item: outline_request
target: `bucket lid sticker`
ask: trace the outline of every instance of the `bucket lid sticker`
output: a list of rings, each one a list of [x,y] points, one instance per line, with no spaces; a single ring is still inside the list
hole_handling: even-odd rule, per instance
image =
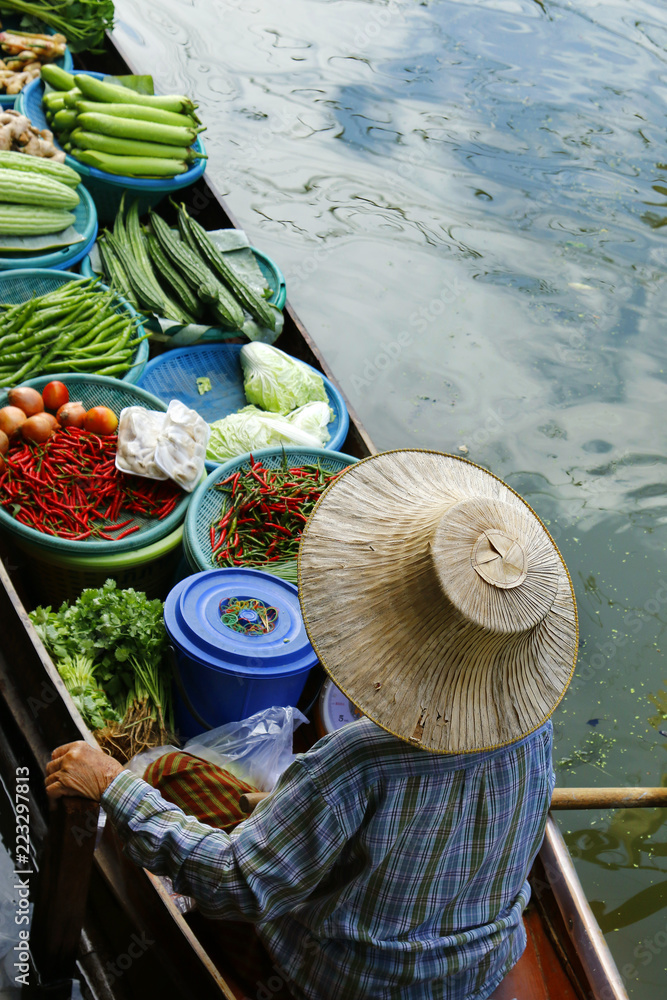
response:
[[[232,630],[247,636],[263,635],[273,631],[278,623],[279,613],[278,609],[257,598],[251,597],[226,597],[220,602],[219,611],[222,623]]]

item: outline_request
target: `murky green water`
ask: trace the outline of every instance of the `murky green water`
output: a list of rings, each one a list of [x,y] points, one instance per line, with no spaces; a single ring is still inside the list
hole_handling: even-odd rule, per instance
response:
[[[466,453],[517,488],[549,523],[575,580],[581,620],[582,649],[575,683],[556,716],[558,776],[561,785],[657,785],[666,780],[667,666],[662,648],[667,617],[667,585],[663,581],[666,535],[665,354],[667,163],[667,8],[657,0],[541,3],[530,0],[199,0],[117,0],[117,40],[136,67],[153,72],[161,91],[188,91],[200,99],[211,173],[255,245],[272,255],[286,272],[289,299],[320,345],[378,447],[429,446]],[[656,1000],[665,996],[667,945],[667,811],[565,813],[562,824],[582,879],[633,998]]]

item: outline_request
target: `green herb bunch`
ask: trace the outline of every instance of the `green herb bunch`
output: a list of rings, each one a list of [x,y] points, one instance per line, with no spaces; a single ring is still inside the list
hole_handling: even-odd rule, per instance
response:
[[[115,11],[113,0],[2,0],[0,6],[3,11],[15,11],[52,27],[65,36],[71,52],[88,51],[100,51],[103,46],[105,31],[112,31]]]
[[[70,604],[64,602],[57,612],[49,607],[37,607],[29,616],[48,651],[61,669],[61,663],[77,657],[84,657],[94,670],[90,683],[102,687],[114,711],[124,717],[140,691],[140,700],[149,704],[150,710],[162,729],[173,726],[170,702],[170,685],[164,675],[164,661],[167,639],[163,618],[163,603],[159,600],[149,600],[144,593],[131,588],[119,589],[114,581],[109,578],[101,588],[84,590],[78,599]],[[87,723],[91,724],[90,713],[84,713]]]

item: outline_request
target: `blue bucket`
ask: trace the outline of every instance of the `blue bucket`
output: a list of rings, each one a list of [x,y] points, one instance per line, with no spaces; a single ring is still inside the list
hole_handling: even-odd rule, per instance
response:
[[[241,720],[274,705],[296,705],[305,685],[309,671],[317,663],[317,656],[308,639],[301,614],[296,586],[269,574],[250,569],[215,569],[194,574],[180,581],[169,593],[164,606],[165,625],[175,651],[175,720],[182,739],[224,724]]]

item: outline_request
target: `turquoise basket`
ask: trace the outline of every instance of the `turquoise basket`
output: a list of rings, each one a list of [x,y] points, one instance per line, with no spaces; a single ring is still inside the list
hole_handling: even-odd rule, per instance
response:
[[[142,215],[150,208],[158,205],[167,194],[189,186],[199,179],[205,171],[206,159],[200,159],[190,169],[174,178],[162,179],[147,179],[120,176],[89,167],[66,154],[66,163],[81,175],[83,184],[88,188],[94,200],[100,222],[107,223],[115,219],[123,194],[126,190],[139,200],[139,211]],[[42,102],[44,87],[43,81],[38,78],[30,83],[19,96],[18,107],[38,129],[48,128]],[[192,147],[198,152],[205,153],[202,140],[198,137]],[[79,72],[84,72],[97,79],[104,79],[105,74],[88,71],[75,71],[74,76]]]
[[[32,297],[42,295],[54,290],[66,282],[74,280],[84,280],[81,276],[62,270],[29,268],[12,270],[0,274],[0,302],[14,304],[23,302]],[[110,379],[110,381],[131,384],[137,382],[143,373],[149,354],[148,342],[145,338],[138,346],[134,360],[134,365],[121,380]],[[117,296],[118,301],[117,312],[127,312],[134,316],[138,315],[132,306],[122,296]],[[139,325],[136,330],[140,336],[143,332],[143,327]],[[107,290],[107,286],[99,284],[100,290]]]
[[[0,508],[0,528],[5,529],[20,543],[31,543],[40,549],[70,556],[110,556],[133,552],[166,538],[182,524],[192,495],[184,492],[172,512],[161,520],[136,514],[132,515],[132,525],[139,525],[139,530],[124,539],[106,540],[91,538],[79,540],[65,539],[43,533],[19,522],[5,508]],[[62,380],[68,388],[71,400],[80,400],[86,409],[95,406],[107,406],[119,415],[123,408],[136,405],[155,411],[166,412],[167,406],[162,401],[138,387],[112,377],[63,372],[28,380],[24,384],[41,391],[50,380]],[[3,388],[0,392],[0,407],[7,404],[7,390]],[[105,522],[100,522],[98,526],[103,529]]]
[[[279,309],[283,309],[286,299],[286,285],[284,276],[276,263],[267,255],[253,247],[250,247],[254,255],[258,265],[272,293],[268,301]],[[92,265],[89,253],[82,259],[80,270],[81,274],[88,277],[98,276]],[[87,249],[92,250],[92,246]]]
[[[3,29],[12,32],[21,32],[21,17],[7,13],[2,13],[2,23]],[[19,100],[21,93],[13,95],[0,94],[0,108],[6,109],[15,107],[20,110],[20,104]],[[69,49],[67,47],[64,56],[57,60],[55,64],[69,72],[73,70],[73,60]],[[43,33],[54,34],[58,33],[54,29],[48,26],[43,25],[38,29]],[[29,30],[33,31],[36,29],[32,28]]]
[[[225,503],[224,495],[213,487],[238,471],[250,470],[250,453],[236,457],[217,467],[193,493],[186,517],[183,541],[184,554],[193,572],[208,570],[217,565],[213,559],[210,535],[210,526],[213,519],[220,515]],[[336,451],[285,446],[285,449],[277,448],[257,449],[252,454],[254,460],[261,462],[265,469],[276,469],[282,467],[285,457],[290,467],[318,463],[324,471],[336,473],[357,461],[355,457]],[[264,564],[253,569],[267,570],[292,582],[296,577],[296,560],[290,560],[277,564]]]
[[[81,183],[77,189],[81,201],[74,211],[76,228],[84,237],[82,241],[44,253],[18,252],[5,252],[0,255],[0,270],[32,268],[47,268],[59,270],[71,267],[88,255],[96,240],[98,229],[97,213],[92,197]]]

